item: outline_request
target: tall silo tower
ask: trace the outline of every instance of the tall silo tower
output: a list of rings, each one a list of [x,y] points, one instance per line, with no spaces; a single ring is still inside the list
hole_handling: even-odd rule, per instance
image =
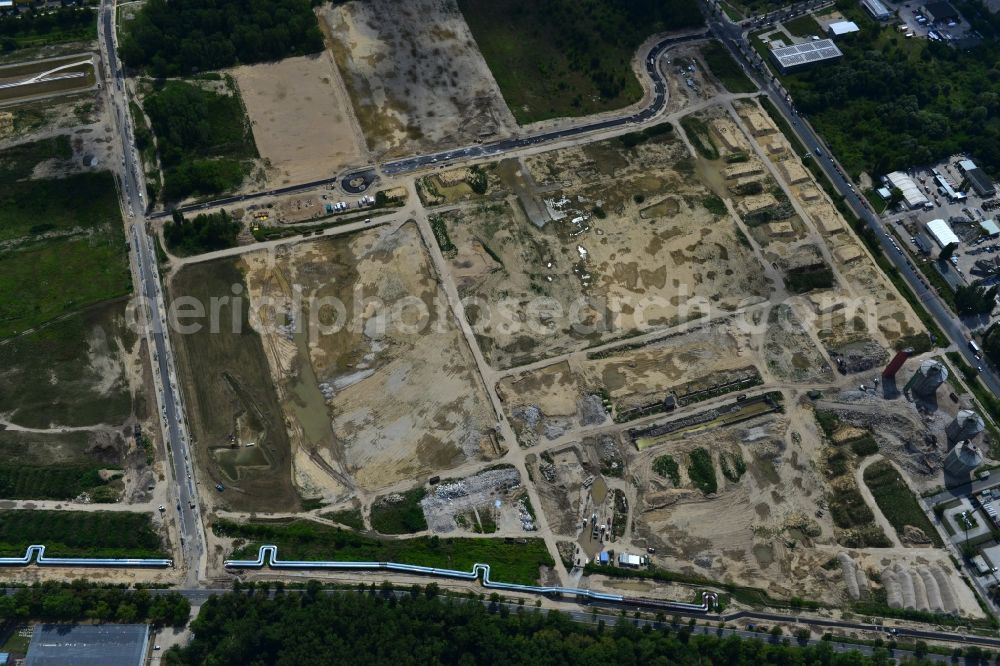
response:
[[[923,397],[933,396],[939,386],[947,380],[948,376],[947,368],[940,361],[929,359],[922,362],[917,371],[905,386],[904,391]]]
[[[972,410],[964,409],[958,412],[956,416],[946,427],[946,433],[949,440],[956,442],[966,440],[971,440],[984,431],[985,425],[981,416]]]
[[[957,477],[966,477],[974,470],[982,464],[984,459],[982,454],[977,446],[968,441],[963,441],[955,445],[947,454],[944,461],[944,469],[946,474]]]

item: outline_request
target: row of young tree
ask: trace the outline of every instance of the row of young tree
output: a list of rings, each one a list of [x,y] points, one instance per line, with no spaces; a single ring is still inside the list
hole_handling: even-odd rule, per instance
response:
[[[191,626],[195,638],[185,648],[172,648],[163,662],[175,666],[211,663],[219,664],[282,663],[302,665],[339,663],[364,664],[619,664],[724,664],[728,666],[779,664],[819,664],[837,666],[890,663],[888,651],[880,648],[871,658],[857,652],[837,653],[829,643],[805,647],[775,638],[766,641],[693,634],[688,626],[664,624],[660,629],[638,628],[626,619],[611,627],[583,625],[558,612],[545,613],[523,607],[512,613],[506,605],[485,606],[478,601],[440,597],[434,584],[422,590],[418,586],[398,598],[389,587],[357,594],[341,593],[323,594],[314,580],[305,593],[231,593],[208,600]]]
[[[148,623],[158,626],[184,626],[190,617],[190,602],[179,593],[169,592],[154,594],[147,590],[131,590],[120,587],[100,587],[84,581],[68,583],[48,581],[43,583],[17,589],[12,594],[0,595],[0,618],[5,620],[76,621],[90,620],[99,622]]]
[[[148,0],[127,27],[120,49],[121,58],[129,67],[146,68],[155,77],[186,75],[199,72],[317,52],[323,49],[323,40],[310,0],[169,0]]]

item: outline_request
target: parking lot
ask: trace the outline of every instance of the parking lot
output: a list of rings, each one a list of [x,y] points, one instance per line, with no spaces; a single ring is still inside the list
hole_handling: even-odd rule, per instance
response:
[[[921,2],[895,3],[883,2],[888,8],[896,10],[901,25],[905,24],[915,38],[929,38],[933,40],[948,42],[967,39],[973,36],[972,27],[961,17],[949,21],[933,22],[923,15],[921,9],[925,4]]]
[[[966,285],[983,278],[997,279],[997,274],[983,268],[983,260],[996,260],[1000,270],[1000,238],[990,238],[979,224],[985,220],[995,220],[1000,212],[995,206],[998,197],[984,199],[969,188],[964,200],[953,200],[941,192],[933,173],[934,168],[957,190],[964,179],[956,164],[962,157],[956,156],[943,163],[908,170],[907,172],[932,206],[913,210],[888,210],[883,214],[902,245],[918,258],[936,258],[942,249],[926,230],[926,223],[938,219],[945,220],[961,242],[953,254],[949,267],[943,267],[942,274],[954,286]]]

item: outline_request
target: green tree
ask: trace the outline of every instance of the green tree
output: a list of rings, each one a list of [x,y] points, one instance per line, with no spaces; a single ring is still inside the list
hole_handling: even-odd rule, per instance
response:
[[[987,288],[982,286],[964,285],[957,288],[954,296],[956,311],[962,316],[982,315],[989,314],[995,306],[998,286]]]
[[[946,245],[941,251],[938,258],[942,262],[947,262],[953,255],[958,246],[958,242],[953,242]]]

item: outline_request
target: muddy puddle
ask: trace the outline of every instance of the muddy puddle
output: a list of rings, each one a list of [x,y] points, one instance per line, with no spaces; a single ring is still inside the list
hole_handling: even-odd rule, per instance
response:
[[[320,390],[318,381],[310,361],[307,325],[295,326],[294,341],[297,348],[298,371],[288,386],[288,405],[302,428],[304,443],[309,449],[314,449],[322,445],[327,445],[332,437],[331,423],[324,396]]]

